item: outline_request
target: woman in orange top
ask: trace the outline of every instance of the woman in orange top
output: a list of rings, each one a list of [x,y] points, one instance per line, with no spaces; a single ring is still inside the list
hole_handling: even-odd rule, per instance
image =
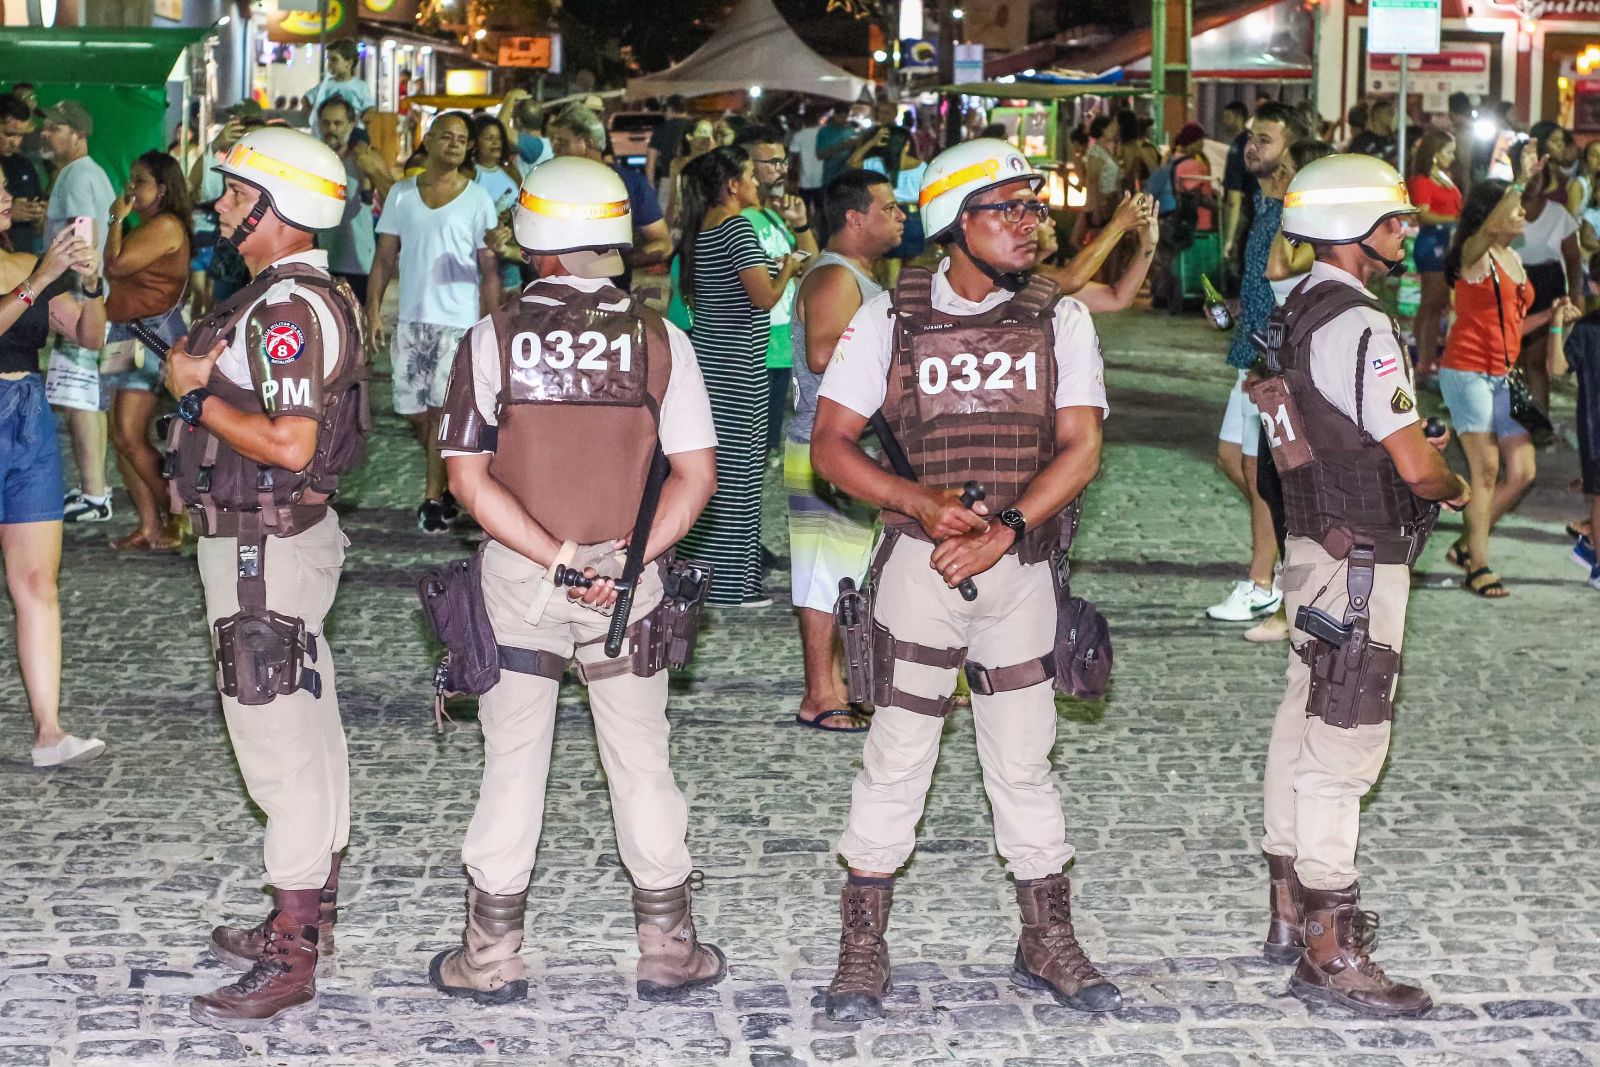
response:
[[[1507,375],[1519,356],[1522,335],[1549,323],[1550,338],[1546,352],[1553,375],[1566,371],[1561,342],[1565,326],[1580,314],[1565,296],[1545,311],[1529,315],[1534,289],[1512,244],[1526,227],[1521,185],[1488,179],[1476,185],[1466,200],[1444,270],[1455,292],[1456,321],[1447,338],[1439,384],[1469,463],[1472,497],[1464,512],[1464,534],[1448,550],[1446,559],[1466,572],[1466,588],[1484,598],[1497,599],[1510,594],[1489,565],[1488,537],[1493,526],[1519,502],[1535,477],[1535,453],[1528,431],[1511,417]],[[1538,181],[1543,164],[1532,145],[1525,146],[1522,173]]]
[[[1417,348],[1416,369],[1418,376],[1431,375],[1437,372],[1440,319],[1449,311],[1450,293],[1444,277],[1444,262],[1455,224],[1461,212],[1463,197],[1448,173],[1456,154],[1456,141],[1449,132],[1431,128],[1421,138],[1412,159],[1407,184],[1411,202],[1419,207],[1421,228],[1414,242],[1413,255],[1421,286],[1421,295],[1414,321]]]

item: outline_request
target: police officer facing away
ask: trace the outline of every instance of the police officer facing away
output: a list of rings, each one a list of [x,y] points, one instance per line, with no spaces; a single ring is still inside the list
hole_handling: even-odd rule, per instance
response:
[[[1023,925],[1012,980],[1084,1011],[1113,1010],[1121,993],[1098,973],[1075,939],[1064,867],[1073,856],[1050,761],[1057,723],[1050,665],[1057,619],[1057,586],[1051,567],[1069,537],[1076,511],[1063,515],[1098,471],[1105,400],[1099,344],[1087,311],[1047,279],[1026,277],[1035,257],[1035,232],[1048,210],[1037,194],[1043,179],[1011,145],[980,138],[948,149],[929,164],[919,195],[929,237],[947,242],[949,253],[936,274],[908,268],[892,291],[866,301],[836,347],[820,391],[811,452],[816,472],[850,496],[882,507],[886,532],[871,561],[874,714],[840,851],[851,869],[841,896],[843,927],[838,968],[825,1000],[830,1019],[857,1020],[879,1017],[890,982],[885,933],[895,871],[911,856],[959,666],[968,669],[980,761],[993,810],[997,848],[1014,876]],[[868,420],[880,408],[918,478],[914,482],[884,469],[857,445]],[[984,483],[988,502],[970,509],[958,499],[969,479]],[[977,596],[969,602],[956,587],[974,578]]]
[[[656,560],[672,549],[703,509],[715,486],[715,436],[709,401],[691,345],[683,333],[610,283],[634,237],[625,185],[606,164],[570,156],[543,163],[524,178],[513,220],[514,235],[540,278],[468,331],[452,370],[439,436],[452,491],[489,535],[482,552],[482,592],[502,663],[501,680],[479,698],[486,761],[480,797],[461,852],[470,877],[464,944],[434,957],[431,984],[447,994],[500,1005],[526,996],[527,983],[520,953],[529,880],[538,847],[561,673],[575,653],[585,683],[610,791],[620,857],[630,876],[640,952],[636,987],[644,1000],[662,999],[722,980],[727,966],[718,948],[698,942],[691,913],[686,802],[669,767],[668,674],[645,652],[644,623],[663,602],[664,584],[654,565],[641,573],[631,613],[630,652],[611,660],[603,651],[624,557],[658,449],[670,462],[643,559]],[[599,579],[586,589],[553,584],[560,566]]]
[[[217,927],[211,939],[215,955],[248,971],[237,981],[193,1000],[190,1013],[200,1023],[230,1030],[259,1030],[277,1020],[310,1016],[317,1006],[315,974],[319,953],[330,949],[339,865],[349,832],[348,765],[330,651],[320,633],[337,587],[347,541],[329,504],[340,475],[360,461],[367,425],[363,318],[349,287],[328,275],[326,253],[313,248],[316,231],[338,225],[344,210],[346,171],[338,156],[315,138],[279,127],[252,132],[235,143],[219,167],[227,187],[217,204],[222,236],[234,244],[255,276],[248,285],[194,326],[166,360],[166,386],[180,400],[167,445],[173,511],[186,506],[200,535],[198,562],[215,641],[224,716],[250,798],[266,813],[265,868],[276,895],[270,916],[253,928]]]
[[[1403,268],[1403,218],[1416,212],[1396,171],[1381,159],[1336,154],[1312,163],[1296,175],[1285,198],[1284,235],[1315,248],[1315,265],[1269,324],[1266,380],[1253,391],[1282,481],[1288,534],[1282,582],[1293,631],[1286,692],[1276,714],[1265,769],[1263,845],[1270,869],[1270,926],[1263,953],[1273,962],[1297,963],[1291,988],[1375,1016],[1416,1015],[1432,1007],[1425,990],[1391,980],[1368,955],[1377,918],[1360,908],[1356,857],[1360,802],[1378,777],[1387,756],[1412,566],[1420,555],[1442,502],[1457,510],[1466,504],[1470,488],[1442,459],[1443,438],[1428,440],[1418,419],[1407,348],[1366,284]]]

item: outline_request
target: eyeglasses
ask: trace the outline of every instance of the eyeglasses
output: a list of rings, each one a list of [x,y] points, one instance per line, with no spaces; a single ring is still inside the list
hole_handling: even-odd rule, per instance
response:
[[[779,166],[786,165],[788,161],[787,157],[777,157],[769,159],[752,159],[752,162],[758,165],[766,165]]]
[[[995,204],[971,205],[967,210],[978,211],[999,211],[1004,222],[1013,225],[1019,224],[1031,217],[1034,222],[1041,223],[1047,219],[1049,214],[1049,205],[1043,201],[1015,199]]]

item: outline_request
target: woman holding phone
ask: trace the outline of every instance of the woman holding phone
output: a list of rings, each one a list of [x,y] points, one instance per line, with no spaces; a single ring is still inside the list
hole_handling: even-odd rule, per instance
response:
[[[10,251],[5,233],[11,228],[11,195],[0,178],[0,330],[0,484],[0,551],[17,620],[17,647],[23,681],[35,725],[31,760],[36,767],[57,767],[95,759],[106,745],[96,738],[81,739],[64,730],[59,721],[61,653],[60,613],[57,584],[62,545],[62,473],[55,418],[45,398],[39,355],[52,329],[86,346],[99,346],[105,330],[104,284],[98,273],[95,248],[71,226],[64,228],[41,256]],[[81,279],[82,298],[72,295],[72,272]]]

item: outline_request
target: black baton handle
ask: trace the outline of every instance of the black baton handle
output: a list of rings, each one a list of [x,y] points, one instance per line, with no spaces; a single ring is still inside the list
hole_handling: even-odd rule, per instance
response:
[[[961,504],[970,510],[975,503],[985,499],[986,491],[982,484],[974,480],[966,481],[960,500]],[[958,584],[957,589],[964,600],[971,602],[975,600],[978,594],[972,579],[968,577]]]
[[[615,659],[621,654],[625,636],[629,623],[634,592],[632,583],[623,586],[619,586],[608,633],[604,647],[607,657]]]
[[[570,588],[589,588],[593,585],[594,579],[586,577],[579,570],[558,564],[554,571],[553,580],[554,585]]]
[[[168,344],[138,321],[134,320],[124,325],[135,338],[160,357],[164,358],[171,348]]]

